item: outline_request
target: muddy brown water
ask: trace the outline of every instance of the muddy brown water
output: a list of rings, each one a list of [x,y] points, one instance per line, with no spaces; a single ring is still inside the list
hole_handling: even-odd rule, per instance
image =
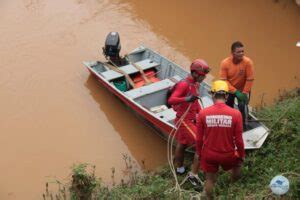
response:
[[[228,1],[177,1],[99,0],[67,0],[63,1],[27,0],[19,0],[11,1],[5,0],[0,2],[0,97],[1,101],[0,124],[1,135],[0,146],[1,158],[0,199],[41,199],[45,182],[56,179],[65,180],[73,163],[85,162],[97,165],[96,174],[102,177],[104,182],[110,184],[111,168],[116,167],[116,181],[120,180],[123,175],[124,163],[121,155],[129,155],[139,166],[144,159],[148,169],[152,169],[166,162],[166,143],[132,114],[128,109],[98,83],[80,63],[84,60],[103,59],[100,50],[107,33],[112,30],[120,32],[123,47],[122,52],[128,52],[142,43],[152,48],[176,62],[186,67],[192,59],[199,57],[205,58],[213,67],[213,75],[217,75],[219,62],[229,54],[229,47],[233,40],[242,40],[246,46],[246,54],[254,60],[256,77],[252,100],[253,104],[259,104],[263,93],[265,102],[270,102],[277,95],[278,89],[290,89],[300,84],[296,77],[299,77],[300,48],[296,48],[295,44],[300,38],[300,9],[290,1],[241,1],[236,0]]]

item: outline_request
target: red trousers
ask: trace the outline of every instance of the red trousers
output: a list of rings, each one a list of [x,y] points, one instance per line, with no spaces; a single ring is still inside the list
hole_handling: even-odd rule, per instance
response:
[[[208,148],[203,147],[200,158],[201,159],[200,163],[202,171],[205,172],[214,173],[218,172],[219,167],[220,165],[223,169],[223,170],[227,171],[233,168],[238,167],[241,163],[240,159],[238,157],[237,152],[222,153],[213,151],[208,149]]]
[[[185,121],[184,119],[179,127],[177,127],[176,139],[180,144],[187,145],[191,145],[195,144],[196,140],[197,127],[196,126],[195,120],[191,120],[185,119]],[[179,118],[176,118],[175,121],[176,125],[179,119]]]

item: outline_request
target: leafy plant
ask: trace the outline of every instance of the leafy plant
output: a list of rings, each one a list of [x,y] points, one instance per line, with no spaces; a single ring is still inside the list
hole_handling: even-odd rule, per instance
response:
[[[241,179],[233,184],[230,183],[228,173],[220,172],[218,180],[216,184],[215,193],[218,199],[273,199],[280,198],[273,195],[268,186],[271,179],[276,175],[281,174],[287,177],[290,182],[290,191],[285,195],[284,199],[300,199],[300,136],[300,93],[298,88],[294,91],[286,94],[282,93],[275,105],[269,107],[265,107],[256,112],[257,116],[262,119],[268,119],[266,125],[272,130],[262,148],[255,150],[248,151],[243,167],[243,175]],[[48,188],[48,182],[46,185],[46,193],[43,195],[44,199],[49,199],[66,200],[69,196],[65,194],[70,192],[70,199],[74,200],[127,199],[201,199],[201,194],[196,191],[189,183],[182,183],[183,192],[179,194],[170,190],[175,184],[171,173],[167,165],[154,172],[140,172],[135,169],[132,159],[128,155],[123,155],[123,159],[125,163],[126,181],[122,180],[121,183],[116,185],[110,189],[106,186],[101,184],[101,180],[95,177],[95,166],[90,167],[93,170],[86,170],[89,165],[85,164],[74,165],[72,168],[72,178],[69,184],[64,185],[56,181],[55,183],[59,185],[59,189],[56,195],[52,195]],[[114,184],[114,177],[115,169],[112,167],[112,180]],[[184,182],[184,177],[178,177],[179,183]],[[203,176],[200,172],[199,176],[203,181]],[[193,162],[191,157],[189,163]],[[64,189],[69,188],[69,192]],[[70,184],[70,187],[65,186]]]

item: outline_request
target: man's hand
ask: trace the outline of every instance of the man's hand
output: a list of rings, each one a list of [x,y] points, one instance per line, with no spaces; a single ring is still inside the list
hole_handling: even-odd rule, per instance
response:
[[[238,90],[237,89],[235,93],[234,93],[236,97],[237,97],[239,101],[242,101],[246,103],[248,100],[248,98],[246,93],[243,93]]]
[[[245,160],[245,158],[244,157],[240,157],[238,158],[239,162],[238,165],[241,166],[242,166]]]
[[[185,101],[188,102],[193,102],[198,99],[198,96],[192,95],[185,97]]]
[[[245,159],[244,157],[241,157],[239,153],[237,152],[239,151],[234,151],[234,156],[239,160],[243,162]]]
[[[241,93],[243,94],[243,98],[245,103],[248,104],[248,99],[249,101],[248,97],[248,94],[246,93]]]

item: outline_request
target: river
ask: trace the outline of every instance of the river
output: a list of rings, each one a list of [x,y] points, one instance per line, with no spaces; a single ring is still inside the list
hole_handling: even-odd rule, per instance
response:
[[[115,179],[119,181],[123,175],[124,164],[123,155],[131,156],[138,169],[143,159],[147,169],[153,169],[166,163],[166,143],[132,114],[128,109],[97,82],[82,65],[82,61],[103,59],[101,51],[107,32],[117,31],[121,34],[122,55],[141,44],[149,46],[187,69],[191,60],[200,57],[206,59],[213,69],[212,75],[217,76],[220,61],[229,55],[231,42],[241,40],[245,45],[246,54],[255,62],[255,81],[251,103],[255,105],[260,104],[262,97],[264,102],[269,103],[278,95],[278,90],[289,89],[299,85],[299,71],[300,49],[295,46],[300,37],[300,9],[291,1],[244,1],[188,0],[161,1],[155,0],[51,0],[3,0],[0,4],[0,97],[1,101],[0,124],[1,135],[0,146],[0,169],[1,173],[0,186],[0,199],[7,200],[21,199],[25,200],[42,199],[45,182],[57,179],[64,181],[70,172],[71,164],[83,162],[97,165],[96,174],[102,177],[105,183],[111,184],[111,167],[116,169]]]

